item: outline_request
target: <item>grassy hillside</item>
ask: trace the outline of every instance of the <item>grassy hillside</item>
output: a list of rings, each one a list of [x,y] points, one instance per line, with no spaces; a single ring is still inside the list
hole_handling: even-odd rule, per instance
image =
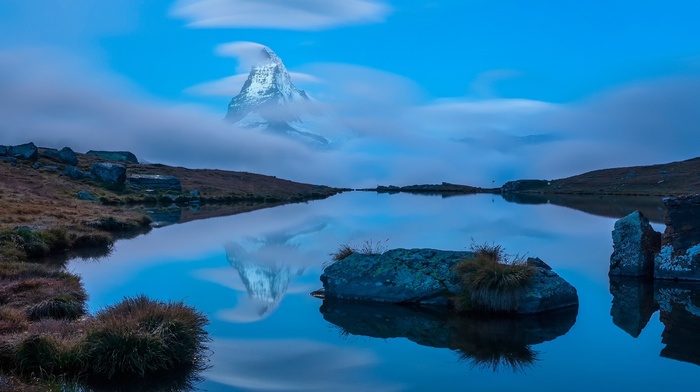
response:
[[[504,192],[529,193],[589,194],[606,195],[632,195],[665,196],[700,193],[700,157],[684,161],[653,165],[606,169],[593,171],[566,178],[548,181],[516,181],[504,184],[503,188]]]

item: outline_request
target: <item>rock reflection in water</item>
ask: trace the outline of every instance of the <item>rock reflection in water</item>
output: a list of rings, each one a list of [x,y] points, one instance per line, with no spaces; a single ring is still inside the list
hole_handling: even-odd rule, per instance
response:
[[[614,324],[634,338],[638,337],[649,321],[654,312],[658,309],[658,305],[654,299],[654,293],[653,280],[648,280],[636,278],[612,277],[610,281],[610,291],[613,297],[611,312],[612,319]]]
[[[422,307],[408,307],[391,304],[378,304],[325,300],[320,310],[325,320],[337,326],[343,335],[357,335],[383,339],[392,338],[406,338],[420,345],[438,348],[445,348],[456,351],[461,359],[471,363],[474,367],[496,371],[507,370],[516,372],[523,371],[538,361],[537,351],[532,346],[554,339],[567,333],[575,323],[578,309],[574,307],[539,315],[521,316],[499,316],[476,314],[462,316]]]
[[[666,345],[659,354],[663,357],[700,365],[700,302],[700,282],[679,282],[655,280],[622,279],[611,279],[611,291],[613,298],[611,314],[616,325],[634,337],[638,337],[654,311],[659,310],[659,318],[664,326],[661,342]]]

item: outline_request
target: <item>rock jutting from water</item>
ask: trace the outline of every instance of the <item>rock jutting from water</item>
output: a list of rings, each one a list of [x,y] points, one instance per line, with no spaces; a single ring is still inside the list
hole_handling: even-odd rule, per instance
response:
[[[663,234],[661,242],[661,249],[655,259],[654,277],[661,279],[700,280],[700,194],[692,195],[674,198],[663,198],[667,211],[665,222],[667,226]]]
[[[650,255],[653,255],[653,278],[659,279],[700,281],[700,194],[677,197],[671,197],[662,199],[667,210],[665,219],[666,228],[662,236],[645,225],[645,220],[638,210],[616,222],[612,237],[616,248],[611,257],[611,264],[610,275],[642,276],[648,274]],[[656,245],[656,236],[661,236],[660,244]],[[638,274],[634,271],[644,271]],[[629,273],[620,273],[625,270]]]
[[[636,211],[617,221],[616,222],[612,233],[613,239],[613,252],[610,259],[610,268],[609,275],[624,276],[649,276],[653,275],[654,269],[654,258],[660,249],[661,235],[652,228],[647,218],[640,211]]]
[[[465,251],[446,251],[431,249],[393,249],[380,254],[353,253],[345,258],[326,267],[321,277],[324,297],[330,299],[435,306],[447,308],[451,306],[453,299],[464,291],[454,267],[460,262],[474,259],[474,253]],[[558,275],[544,262],[535,258],[531,258],[525,262],[535,269],[532,277],[513,313],[519,314],[531,314],[578,305],[578,297],[575,288]]]

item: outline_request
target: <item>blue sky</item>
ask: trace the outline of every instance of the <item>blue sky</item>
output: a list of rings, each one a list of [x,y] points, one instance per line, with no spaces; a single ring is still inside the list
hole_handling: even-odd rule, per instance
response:
[[[0,94],[0,143],[8,144],[29,141],[55,147],[131,149],[146,160],[194,166],[256,171],[303,181],[349,186],[449,181],[482,185],[523,177],[554,178],[608,166],[656,163],[695,157],[700,107],[700,1],[518,1],[244,0],[127,0],[113,1],[71,0],[6,0],[0,3],[0,81],[6,86]],[[272,48],[296,76],[295,83],[320,100],[336,105],[358,128],[359,139],[331,151],[315,151],[286,140],[227,129],[220,122],[229,100],[241,88],[229,77],[246,73],[246,59],[220,49],[233,42],[255,42]],[[333,176],[315,167],[335,171]]]

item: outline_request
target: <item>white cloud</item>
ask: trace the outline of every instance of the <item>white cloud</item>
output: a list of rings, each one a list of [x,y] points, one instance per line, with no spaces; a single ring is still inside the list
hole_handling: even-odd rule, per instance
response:
[[[376,0],[348,0],[338,1],[316,0],[179,0],[172,9],[172,15],[188,20],[189,26],[194,27],[272,28],[279,29],[304,30],[317,30],[346,25],[382,22],[390,12],[390,7],[382,1]]]

